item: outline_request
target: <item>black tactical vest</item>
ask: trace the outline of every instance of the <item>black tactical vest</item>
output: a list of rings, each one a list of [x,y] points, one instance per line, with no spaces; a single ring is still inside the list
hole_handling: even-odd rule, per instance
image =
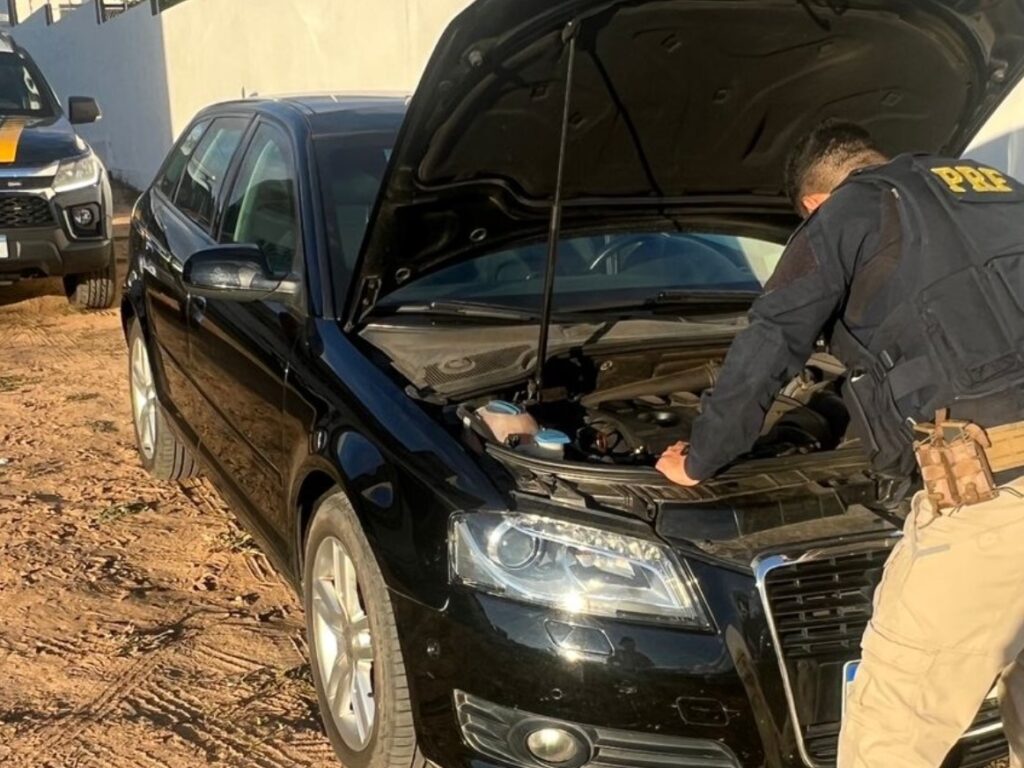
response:
[[[877,472],[905,476],[912,468],[913,421],[931,421],[937,409],[998,397],[1024,384],[1024,185],[1003,173],[969,160],[903,155],[888,164],[853,174],[846,184],[871,184],[894,195],[901,225],[902,251],[891,278],[904,301],[882,320],[866,348],[840,319],[832,337],[833,348],[850,370],[844,393],[851,412],[853,430],[865,443]],[[856,291],[858,275],[854,274],[851,295]],[[1008,413],[1006,422],[1021,417]]]

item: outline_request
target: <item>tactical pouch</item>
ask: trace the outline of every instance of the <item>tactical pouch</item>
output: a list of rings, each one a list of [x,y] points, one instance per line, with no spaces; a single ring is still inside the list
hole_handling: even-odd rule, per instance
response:
[[[918,424],[916,429],[927,436],[915,443],[915,454],[920,467],[925,490],[941,510],[970,505],[990,500],[996,496],[996,488],[985,449],[990,445],[988,437],[980,426],[967,422],[946,420],[946,413],[939,411],[934,424]]]
[[[887,477],[904,478],[911,473],[913,466],[913,435],[905,420],[896,407],[885,383],[871,371],[853,370],[845,382],[842,393],[850,418],[850,431],[853,436],[859,438],[876,474]]]

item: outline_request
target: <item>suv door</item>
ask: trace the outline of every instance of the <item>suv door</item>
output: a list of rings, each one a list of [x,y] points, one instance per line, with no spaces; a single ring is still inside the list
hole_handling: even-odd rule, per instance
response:
[[[282,443],[281,416],[287,363],[302,319],[301,300],[286,305],[276,301],[242,301],[210,298],[190,316],[194,372],[210,417],[203,420],[201,440],[239,501],[246,503],[255,524],[273,546],[284,546],[277,531],[283,531],[285,462]],[[259,245],[272,271],[282,276],[299,273],[302,257],[296,157],[287,133],[269,122],[259,123],[246,151],[225,204],[219,242]]]
[[[149,215],[140,231],[139,262],[143,277],[144,300],[161,377],[161,402],[195,433],[195,389],[190,376],[190,354],[188,344],[187,293],[181,281],[183,264],[194,252],[212,244],[211,227],[214,202],[222,187],[230,163],[252,118],[231,116],[200,120],[190,128],[169,157],[149,195]]]

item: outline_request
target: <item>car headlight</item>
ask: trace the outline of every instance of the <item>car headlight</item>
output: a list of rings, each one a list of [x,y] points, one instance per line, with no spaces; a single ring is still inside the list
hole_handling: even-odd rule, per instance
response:
[[[53,182],[53,188],[55,192],[65,192],[87,187],[97,184],[100,179],[102,171],[102,164],[94,154],[90,153],[83,157],[61,162]]]
[[[694,581],[684,564],[674,559],[667,548],[655,542],[589,526],[537,515],[502,512],[455,513],[450,534],[451,580],[482,591],[570,612],[610,617],[666,620],[700,628],[711,626]]]

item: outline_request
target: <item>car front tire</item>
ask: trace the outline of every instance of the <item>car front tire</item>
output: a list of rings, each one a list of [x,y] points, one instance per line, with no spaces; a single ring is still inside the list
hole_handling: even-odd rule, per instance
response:
[[[134,428],[137,448],[143,468],[159,480],[176,481],[188,479],[198,474],[198,466],[192,454],[169,427],[157,396],[154,375],[145,339],[138,320],[132,318],[128,333],[129,353],[129,380]]]
[[[66,294],[70,303],[74,306],[84,309],[100,310],[112,308],[118,299],[116,252],[111,243],[108,261],[103,268],[89,273],[66,276],[63,280]]]
[[[390,597],[374,555],[349,502],[342,492],[336,490],[323,498],[318,505],[306,540],[303,591],[312,673],[326,733],[345,768],[424,768],[427,764],[417,748],[407,678]]]

